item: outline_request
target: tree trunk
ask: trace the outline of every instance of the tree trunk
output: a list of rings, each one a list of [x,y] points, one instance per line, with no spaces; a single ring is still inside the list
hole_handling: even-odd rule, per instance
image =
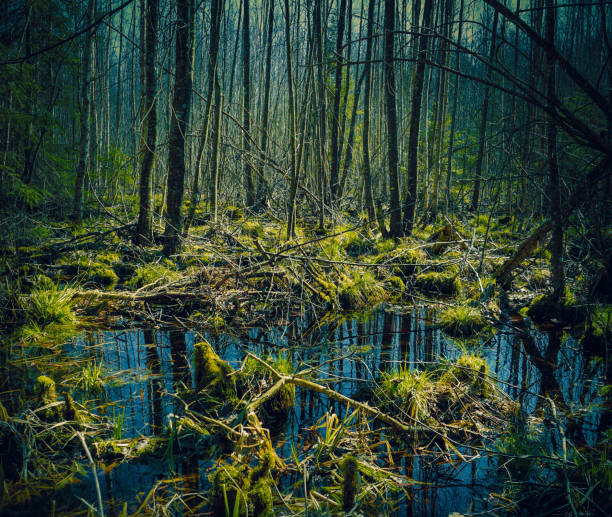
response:
[[[550,218],[553,224],[551,246],[551,264],[553,299],[558,302],[563,295],[565,283],[563,261],[563,226],[561,210],[561,200],[559,178],[559,168],[557,154],[557,130],[556,123],[552,115],[548,114],[546,126],[547,148],[547,155],[549,170],[549,188]],[[547,52],[546,66],[547,86],[547,93],[550,107],[553,108],[552,100],[556,95],[555,60],[551,53]],[[555,36],[555,0],[546,0],[545,37],[550,44],[554,46]]]
[[[317,160],[318,162],[318,182],[320,199],[319,214],[319,227],[324,227],[325,181],[326,176],[325,171],[326,131],[326,120],[327,116],[326,109],[326,97],[323,48],[322,7],[322,0],[315,0],[313,19],[313,26],[317,75],[318,127],[319,131],[318,138]]]
[[[145,51],[145,110],[143,114],[146,121],[146,138],[140,178],[140,186],[139,193],[140,197],[139,214],[135,237],[135,242],[141,244],[152,241],[152,168],[155,156],[157,129],[157,121],[155,97],[156,93],[155,64],[155,58],[157,34],[158,0],[146,0],[146,26],[144,47]]]
[[[364,69],[364,80],[365,84],[364,97],[364,114],[362,144],[363,158],[363,166],[365,197],[365,202],[369,220],[370,222],[374,222],[376,217],[373,196],[372,180],[370,160],[370,151],[369,147],[371,110],[372,68],[371,64],[373,43],[374,11],[376,0],[369,0],[368,13],[366,51]]]
[[[258,173],[258,205],[263,208],[266,204],[266,200],[267,192],[265,192],[265,170],[264,161],[266,158],[268,145],[270,92],[271,82],[272,56],[273,33],[274,25],[274,0],[268,0],[269,4],[268,14],[266,50],[266,66],[264,85],[264,94],[262,112],[262,124],[261,129],[262,131],[260,145],[262,161]]]
[[[470,210],[477,211],[480,199],[480,193],[482,170],[482,166],[484,154],[484,149],[486,138],[486,134],[488,114],[488,109],[490,97],[490,87],[485,84],[484,98],[481,113],[480,129],[479,133],[480,135],[475,174],[474,188]],[[489,56],[489,64],[492,65],[495,55],[496,36],[498,21],[498,11],[496,10],[494,14],[490,49]],[[486,78],[488,84],[491,82],[492,74],[492,67],[488,66]]]
[[[170,125],[169,144],[166,214],[167,219],[165,228],[163,253],[167,256],[174,254],[179,249],[183,223],[182,216],[182,208],[184,192],[186,131],[190,108],[192,80],[190,54],[190,38],[193,33],[193,11],[189,5],[191,0],[177,0],[177,13],[175,59],[175,80],[172,107],[173,111]]]
[[[409,128],[407,177],[407,192],[404,209],[403,230],[404,235],[410,235],[413,227],[416,203],[418,174],[418,157],[419,131],[421,115],[421,105],[425,74],[425,64],[428,45],[427,31],[431,30],[432,6],[432,0],[425,0],[423,8],[423,21],[419,43],[419,48],[412,90],[411,109]]]
[[[74,192],[73,213],[73,218],[75,222],[80,223],[82,219],[82,202],[85,176],[88,163],[88,159],[90,130],[90,121],[89,117],[90,101],[89,95],[90,87],[91,58],[93,42],[93,29],[86,32],[82,69],[81,88],[80,126],[79,158],[77,167]],[[89,0],[87,10],[85,23],[88,27],[92,22],[94,13],[95,0]]]
[[[245,183],[246,197],[246,205],[249,209],[255,205],[255,187],[253,171],[248,158],[250,150],[250,97],[251,99],[250,69],[250,8],[249,4],[250,0],[244,0],[243,32],[242,65],[243,93],[243,151],[244,155],[243,168],[243,175]]]
[[[223,0],[212,0],[211,7],[211,18],[209,44],[208,75],[208,86],[205,110],[203,120],[203,125],[197,154],[189,209],[189,213],[186,219],[184,232],[187,233],[194,217],[196,208],[200,198],[200,179],[202,175],[202,159],[205,151],[208,135],[208,129],[213,100],[213,95],[216,95],[215,88],[219,88],[218,70],[217,66],[220,36],[220,27],[223,10]]]
[[[290,142],[291,175],[290,192],[287,210],[287,239],[292,239],[295,235],[296,211],[296,199],[298,184],[298,172],[296,160],[296,139],[295,116],[295,104],[292,65],[291,43],[290,32],[290,13],[288,0],[284,0],[285,14],[285,36],[287,67],[287,75],[289,103],[289,120],[290,126],[289,130]]]
[[[336,47],[336,53],[335,58],[336,62],[335,73],[334,95],[332,113],[331,142],[331,158],[330,181],[330,189],[332,204],[335,202],[339,187],[339,164],[340,160],[339,145],[339,120],[340,103],[342,83],[342,46],[345,26],[346,8],[346,0],[340,0],[338,16]]]
[[[385,0],[384,29],[384,65],[385,87],[385,107],[387,127],[387,150],[389,173],[390,207],[390,237],[399,238],[402,232],[400,199],[399,192],[398,159],[397,126],[396,99],[396,92],[394,68],[394,56],[395,0]]]

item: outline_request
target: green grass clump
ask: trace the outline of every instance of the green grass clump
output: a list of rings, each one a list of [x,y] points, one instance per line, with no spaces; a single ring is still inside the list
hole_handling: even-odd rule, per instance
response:
[[[104,288],[111,289],[115,287],[119,279],[118,276],[112,268],[105,264],[101,263],[90,263],[87,267],[82,270],[83,279],[86,284],[90,282]]]
[[[100,252],[96,257],[96,262],[109,265],[116,263],[121,261],[122,256],[118,253],[110,251]]]
[[[554,319],[567,323],[573,324],[584,319],[586,313],[579,307],[577,307],[577,300],[574,294],[566,287],[563,295],[559,301],[556,301],[552,295],[548,294],[543,294],[535,297],[525,311],[528,316],[536,323],[540,323]]]
[[[482,329],[485,325],[485,321],[479,309],[464,305],[460,306],[450,307],[444,310],[440,315],[440,323],[443,330],[448,334],[452,336],[465,338],[470,336]]]
[[[401,367],[388,373],[384,373],[375,393],[376,398],[386,407],[390,408],[399,406],[410,415],[413,419],[422,420],[430,415],[432,406],[435,402],[436,385],[431,373],[418,370],[410,371],[409,367]]]
[[[338,297],[341,307],[345,309],[356,309],[370,307],[390,298],[389,292],[386,289],[384,283],[379,280],[370,272],[365,272],[361,274],[357,273],[352,277],[345,277],[341,284]]]
[[[494,389],[490,379],[490,372],[485,360],[481,357],[470,353],[460,355],[455,364],[450,365],[446,371],[441,376],[439,382],[443,384],[453,385],[460,384],[468,386],[471,392],[480,397],[489,397],[494,393]]]
[[[197,391],[206,390],[209,395],[219,398],[222,401],[226,401],[235,397],[235,386],[232,367],[226,362],[220,359],[207,341],[202,341],[194,345],[194,363],[195,385]]]
[[[27,343],[39,345],[45,342],[56,342],[69,338],[74,332],[77,325],[77,319],[73,309],[74,290],[67,287],[58,287],[52,283],[44,282],[41,287],[36,287],[27,295],[19,296],[17,305],[23,324],[16,333],[17,337]]]
[[[180,273],[164,264],[160,263],[143,264],[137,268],[134,274],[126,284],[127,285],[132,288],[140,288],[154,283],[157,285],[165,285],[180,278]]]
[[[345,251],[348,256],[355,257],[366,254],[374,254],[377,250],[377,246],[375,241],[356,231],[351,231],[343,235],[343,246]]]
[[[438,293],[448,295],[455,295],[460,293],[461,289],[461,283],[457,275],[452,272],[436,272],[420,273],[416,278],[416,285],[421,291]]]

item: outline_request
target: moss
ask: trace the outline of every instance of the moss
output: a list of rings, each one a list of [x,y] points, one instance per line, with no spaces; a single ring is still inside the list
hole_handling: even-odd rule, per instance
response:
[[[159,263],[139,265],[131,279],[125,284],[132,288],[140,288],[155,283],[158,285],[165,285],[180,278],[180,273],[175,270],[170,268],[167,264]]]
[[[209,324],[215,331],[221,330],[226,327],[226,323],[224,318],[218,314],[214,314],[209,320]]]
[[[119,279],[118,276],[112,268],[107,265],[100,263],[91,263],[85,270],[83,274],[84,280],[86,282],[90,282],[104,288],[111,289],[115,287]]]
[[[405,289],[405,285],[402,279],[398,276],[389,276],[385,281],[386,290],[390,293],[392,299],[397,299],[401,297]]]
[[[343,235],[343,246],[346,254],[352,257],[357,257],[366,254],[373,254],[377,252],[377,246],[374,240],[370,239],[354,230]]]
[[[343,460],[341,465],[343,478],[342,482],[343,488],[343,510],[348,513],[354,506],[357,492],[358,480],[359,464],[357,460],[354,456],[350,455]]]
[[[352,277],[346,277],[342,283],[339,293],[339,301],[341,306],[345,309],[356,309],[369,307],[386,300],[390,297],[383,283],[375,278],[373,274],[369,272],[365,272],[361,274],[357,273]]]
[[[119,253],[108,251],[99,253],[96,257],[96,261],[103,264],[111,265],[117,262],[121,262],[121,256]]]
[[[65,393],[64,398],[63,416],[65,420],[72,421],[81,422],[81,416],[75,405],[73,400],[69,393]]]
[[[434,292],[441,294],[455,295],[461,292],[461,284],[458,276],[452,273],[444,272],[437,272],[422,273],[416,277],[416,285],[421,291]]]
[[[527,308],[526,313],[534,322],[540,323],[554,319],[567,323],[574,324],[582,320],[586,317],[586,313],[581,307],[577,306],[577,299],[567,287],[560,301],[556,301],[552,295],[545,294],[535,297]]]
[[[219,358],[207,341],[202,341],[194,345],[194,362],[195,384],[197,392],[205,390],[212,396],[219,398],[224,401],[235,397],[235,385],[233,375],[232,377],[233,370],[229,364]]]
[[[213,515],[226,515],[228,511],[230,515],[236,515],[235,508],[238,508],[237,516],[246,516],[248,509],[248,491],[250,487],[250,480],[248,474],[248,466],[242,464],[238,467],[225,463],[220,463],[212,479],[211,504]]]
[[[485,323],[484,319],[480,311],[476,308],[463,305],[463,306],[450,307],[444,310],[440,315],[440,323],[443,330],[448,334],[455,337],[467,337],[473,335],[484,327]]]
[[[491,383],[489,379],[490,373],[485,360],[481,357],[471,354],[463,354],[457,360],[455,364],[450,366],[440,377],[440,382],[444,384],[453,385],[457,383],[467,385],[474,394],[480,397],[488,397],[492,395],[494,391]]]
[[[38,387],[38,393],[40,401],[45,405],[55,402],[56,398],[56,388],[55,381],[49,377],[44,375],[40,375],[37,379]]]
[[[548,284],[550,280],[550,271],[542,269],[537,269],[530,274],[528,281],[528,285],[533,289],[541,289],[545,288]]]
[[[228,205],[229,206],[225,207],[224,212],[227,217],[232,220],[239,220],[244,218],[244,210],[238,206]]]

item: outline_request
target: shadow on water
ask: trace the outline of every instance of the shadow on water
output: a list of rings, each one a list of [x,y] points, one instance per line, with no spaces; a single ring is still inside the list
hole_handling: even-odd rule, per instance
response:
[[[136,328],[87,333],[67,345],[67,353],[77,356],[89,355],[102,365],[112,381],[106,388],[106,410],[109,415],[121,411],[124,417],[121,435],[125,438],[160,434],[171,416],[181,410],[173,396],[181,387],[193,387],[192,360],[194,344],[205,337],[219,354],[235,368],[240,366],[247,350],[263,357],[280,353],[290,358],[296,369],[321,365],[316,375],[342,394],[358,399],[363,398],[381,373],[391,371],[400,364],[412,369],[458,358],[466,348],[447,336],[435,325],[436,311],[421,308],[403,312],[379,310],[366,314],[323,321],[306,317],[267,328],[260,327],[234,332],[204,334],[176,329],[148,329]],[[531,414],[545,411],[549,396],[566,415],[578,414],[579,410],[595,402],[603,368],[585,359],[576,340],[560,332],[545,332],[525,327],[524,322],[509,321],[484,344],[475,345],[498,380],[499,387]],[[453,512],[486,512],[488,495],[495,487],[496,478],[492,473],[498,462],[497,456],[463,450],[472,460],[452,465],[440,455],[415,455],[410,451],[392,451],[393,459],[401,474],[414,481],[397,504],[397,515],[447,515]],[[130,462],[100,471],[103,496],[111,502],[128,502],[128,511],[135,511],[159,479],[177,479],[174,488],[186,498],[210,487],[208,478],[215,459],[177,456],[173,462]],[[306,451],[315,439],[313,426],[328,413],[335,412],[341,419],[347,412],[343,405],[320,394],[297,388],[295,407],[284,426],[276,434],[275,441],[279,455],[290,458],[293,450]],[[597,436],[601,415],[595,410],[567,422],[567,434],[575,442],[593,444]],[[72,495],[92,500],[92,488],[91,479],[72,488]],[[298,475],[283,478],[282,484],[287,487],[299,481]]]

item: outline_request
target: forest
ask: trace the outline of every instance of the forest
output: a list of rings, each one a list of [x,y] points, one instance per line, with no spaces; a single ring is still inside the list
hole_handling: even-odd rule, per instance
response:
[[[4,0],[0,10],[0,516],[378,516],[603,516],[612,514],[612,0]]]

